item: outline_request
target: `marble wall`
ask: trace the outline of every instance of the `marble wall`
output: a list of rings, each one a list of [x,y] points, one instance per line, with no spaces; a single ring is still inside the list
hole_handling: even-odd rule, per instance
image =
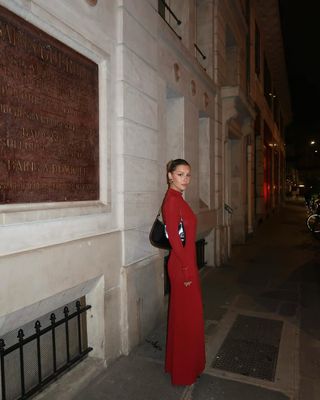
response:
[[[124,198],[123,254],[125,267],[122,278],[126,289],[123,293],[127,339],[126,352],[130,350],[164,315],[163,280],[163,252],[152,248],[148,241],[149,229],[159,208],[166,189],[166,180],[165,167],[168,160],[175,158],[186,158],[192,166],[192,181],[186,197],[193,209],[199,216],[199,225],[198,238],[207,237],[208,247],[207,255],[209,264],[214,266],[215,254],[213,236],[208,235],[213,231],[216,220],[214,206],[200,211],[199,159],[200,151],[206,149],[207,162],[202,164],[202,174],[208,174],[203,187],[208,205],[214,204],[215,191],[210,169],[211,163],[214,158],[214,97],[216,89],[211,79],[195,59],[193,43],[190,37],[195,21],[190,0],[183,8],[177,6],[177,16],[183,9],[182,19],[185,23],[181,31],[182,41],[179,40],[157,13],[157,4],[133,1],[127,2],[123,1],[123,16],[128,32],[124,31],[121,46],[122,71],[118,72],[119,84],[128,106],[123,105],[121,116],[121,129],[118,133],[122,138],[124,150],[131,144],[132,154],[125,153],[123,162],[124,180],[123,186]],[[201,118],[205,115],[208,121],[201,148],[199,141],[199,132],[201,125]],[[127,125],[134,126],[135,138],[129,137],[129,131],[122,128]],[[144,5],[144,14],[137,13],[138,3]],[[150,303],[157,312],[150,313]],[[147,290],[147,283],[153,287],[153,291]],[[131,75],[132,64],[137,66]],[[130,98],[124,88],[130,91]],[[127,67],[130,74],[125,73]]]
[[[5,333],[81,295],[92,305],[88,322],[88,339],[94,350],[93,355],[110,362],[121,354],[126,354],[146,336],[165,316],[163,269],[164,252],[151,247],[148,239],[149,231],[166,190],[165,165],[170,158],[185,157],[192,165],[192,182],[185,196],[198,217],[198,238],[207,238],[206,260],[210,266],[220,265],[228,256],[230,243],[224,210],[224,140],[223,109],[219,86],[224,78],[225,56],[223,50],[224,25],[215,1],[207,1],[205,6],[214,20],[212,36],[206,44],[213,60],[212,69],[206,72],[195,57],[193,35],[195,31],[196,14],[193,1],[184,2],[182,36],[181,42],[157,13],[157,0],[142,0],[100,1],[93,7],[85,0],[75,2],[59,0],[0,0],[0,4],[99,64],[100,201],[6,205],[0,206],[0,267],[1,271],[0,332]],[[208,27],[208,15],[203,12],[197,17],[204,18]]]
[[[119,143],[117,139],[117,111],[121,102],[117,100],[117,87],[116,83],[117,67],[118,7],[116,2],[98,2],[94,8],[85,1],[76,2],[29,0],[19,0],[15,1],[1,0],[0,5],[8,9],[88,58],[97,64],[99,69],[99,119],[100,201],[0,205],[0,268],[2,277],[0,281],[0,329],[1,335],[18,328],[32,320],[82,296],[86,296],[86,303],[93,305],[88,319],[88,342],[94,349],[91,355],[105,359],[108,362],[122,354],[123,343],[121,269],[123,265],[121,223],[123,215],[123,197],[119,191],[118,178],[121,170],[117,158]]]
[[[232,214],[224,209],[223,216],[224,224],[227,228],[222,230],[224,236],[222,238],[223,245],[221,251],[226,256],[231,253],[229,239],[232,244],[244,243],[248,234],[252,232],[252,217],[254,204],[253,199],[255,190],[250,177],[253,172],[253,166],[248,153],[247,144],[253,142],[253,124],[255,113],[252,104],[247,100],[245,71],[246,65],[245,60],[245,40],[246,24],[244,16],[239,4],[225,1],[216,4],[217,13],[220,24],[216,32],[220,51],[217,55],[217,61],[220,65],[219,71],[221,71],[217,78],[221,86],[220,98],[221,114],[221,126],[224,145],[222,149],[223,171],[222,179],[223,195],[224,202],[233,209]]]

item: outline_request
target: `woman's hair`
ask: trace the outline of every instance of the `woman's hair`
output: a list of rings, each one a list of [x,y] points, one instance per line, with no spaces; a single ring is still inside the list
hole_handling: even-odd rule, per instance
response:
[[[170,160],[167,164],[167,173],[171,173],[176,170],[177,166],[181,165],[185,165],[190,167],[190,165],[186,160],[182,159],[176,159],[174,160]]]
[[[170,173],[174,172],[179,165],[185,165],[190,167],[190,165],[186,160],[182,159],[177,159],[173,160],[170,160],[167,164],[167,181],[168,185],[170,183],[169,180],[168,173]]]

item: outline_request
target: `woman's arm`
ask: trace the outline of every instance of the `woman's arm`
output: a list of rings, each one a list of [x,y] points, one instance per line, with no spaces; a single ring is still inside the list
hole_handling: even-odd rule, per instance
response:
[[[178,200],[174,198],[168,198],[164,203],[162,209],[163,218],[165,223],[168,236],[172,249],[172,251],[176,254],[180,261],[182,266],[182,271],[184,275],[185,281],[191,281],[189,266],[190,261],[187,255],[186,250],[183,246],[180,237],[178,233],[178,227],[181,219],[181,215]],[[185,240],[188,240],[187,236]]]

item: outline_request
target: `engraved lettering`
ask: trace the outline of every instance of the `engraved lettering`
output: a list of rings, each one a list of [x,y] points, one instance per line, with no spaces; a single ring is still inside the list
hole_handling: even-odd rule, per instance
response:
[[[8,104],[4,104],[0,103],[0,112],[6,114],[10,114],[12,113],[12,109]]]
[[[1,54],[0,65],[0,160],[0,204],[26,202],[95,200],[99,198],[98,72],[98,68],[96,64],[0,6],[0,50]]]
[[[0,20],[0,38],[11,45],[15,46],[16,42],[16,31],[13,27],[8,24],[7,24]]]

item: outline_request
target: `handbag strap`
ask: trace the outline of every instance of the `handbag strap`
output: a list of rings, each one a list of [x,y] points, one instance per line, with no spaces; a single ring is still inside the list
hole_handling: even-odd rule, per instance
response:
[[[161,205],[158,211],[158,213],[156,217],[157,218],[159,218],[161,214],[161,217],[161,218],[163,222],[162,212],[161,210],[162,206]],[[181,215],[181,211],[180,214],[180,223],[182,222],[183,224],[183,219]]]

